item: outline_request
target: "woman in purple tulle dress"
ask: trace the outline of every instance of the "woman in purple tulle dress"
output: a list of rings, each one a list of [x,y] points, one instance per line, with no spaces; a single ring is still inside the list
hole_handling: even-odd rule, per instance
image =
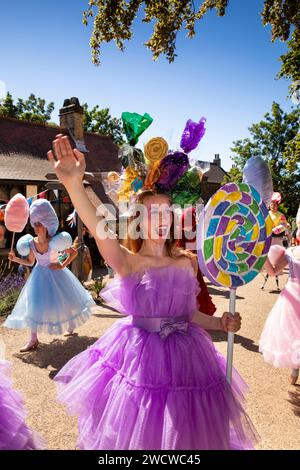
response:
[[[8,377],[10,365],[7,361],[0,360],[0,450],[35,450],[43,448],[44,444],[41,438],[35,433],[29,429],[25,422],[26,413],[21,395],[12,388],[11,379]]]
[[[140,231],[137,239],[133,240],[132,232],[128,234],[126,246],[121,246],[115,235],[102,228],[103,217],[96,217],[94,207],[86,196],[82,182],[85,166],[84,156],[78,150],[72,150],[67,137],[58,136],[54,143],[55,155],[49,151],[48,156],[60,180],[65,186],[80,217],[95,238],[102,256],[118,275],[101,293],[106,302],[127,316],[114,324],[96,343],[69,361],[57,375],[58,397],[67,407],[70,413],[78,416],[79,437],[78,446],[82,449],[170,449],[241,449],[252,448],[256,433],[242,405],[245,384],[234,370],[232,385],[227,384],[225,376],[225,360],[216,350],[205,329],[236,331],[240,328],[240,316],[234,317],[225,312],[222,317],[211,317],[197,311],[196,298],[199,288],[196,276],[197,264],[195,257],[177,248],[172,234],[174,222],[170,199],[165,195],[150,191],[142,192],[137,199],[144,209],[139,224]]]

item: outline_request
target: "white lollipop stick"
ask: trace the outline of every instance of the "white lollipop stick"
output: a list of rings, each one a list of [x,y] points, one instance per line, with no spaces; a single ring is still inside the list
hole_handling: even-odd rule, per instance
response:
[[[226,377],[227,383],[231,384],[232,377],[233,357],[234,337],[234,333],[232,332],[228,332],[227,351]],[[236,289],[230,288],[230,289],[229,312],[233,315],[235,315],[236,297]]]
[[[11,245],[10,252],[12,252],[14,246],[15,234],[17,232],[13,232],[12,240]],[[8,267],[10,270],[11,266],[11,260],[9,260],[9,265]]]

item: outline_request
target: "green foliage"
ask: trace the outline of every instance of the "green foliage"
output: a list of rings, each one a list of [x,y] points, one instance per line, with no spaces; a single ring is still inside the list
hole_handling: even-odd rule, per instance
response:
[[[99,277],[97,278],[96,278],[93,286],[93,290],[95,293],[97,298],[98,298],[100,291],[105,287],[106,283],[103,277]]]
[[[2,316],[8,315],[11,313],[17,301],[20,294],[20,289],[16,289],[16,290],[11,291],[6,295],[2,297],[1,295],[0,300],[0,315],[4,315]]]
[[[85,131],[90,132],[106,135],[110,136],[117,145],[122,145],[125,141],[125,137],[122,123],[121,119],[115,118],[112,117],[109,111],[109,108],[100,109],[98,105],[89,110],[86,102],[83,106],[84,112],[84,127]]]
[[[299,127],[300,109],[294,109],[290,112],[286,113],[280,108],[279,104],[274,102],[272,106],[271,113],[266,113],[263,120],[250,126],[249,130],[251,137],[233,142],[232,153],[233,151],[232,159],[238,169],[241,173],[247,160],[252,156],[259,155],[268,162],[271,170],[273,180],[274,190],[282,192],[283,198],[283,202],[287,209],[289,216],[295,216],[298,208],[300,197],[300,172]],[[232,169],[229,173],[229,176],[238,177],[238,172]]]
[[[53,126],[57,126],[57,124],[51,121],[51,115],[54,109],[54,104],[52,101],[47,105],[45,100],[41,98],[37,98],[32,93],[26,101],[20,98],[15,102],[11,94],[8,92],[5,98],[0,101],[0,116],[13,118],[23,120],[36,121],[34,122],[46,123]],[[101,109],[98,105],[89,110],[86,102],[83,106],[84,112],[84,127],[85,131],[110,136],[117,145],[122,145],[125,141],[125,136],[121,119],[113,118],[110,113],[108,108]]]
[[[286,166],[288,171],[294,171],[297,169],[297,165],[299,165],[300,159],[300,133],[298,132],[294,138],[288,142],[287,143],[285,149],[283,153],[284,160],[286,161]]]
[[[261,15],[262,17],[262,21],[264,25],[271,25],[272,41],[279,39],[285,41],[289,38],[292,25],[299,29],[299,20],[300,6],[298,1],[292,0],[264,0],[264,7]]]
[[[234,164],[224,177],[222,184],[223,185],[230,182],[234,182],[238,183],[242,182],[242,177],[243,177],[241,169],[239,168],[235,165]]]
[[[92,281],[85,283],[84,282],[84,287],[89,290],[93,298],[96,302],[97,303],[101,304],[103,301],[99,295],[99,294],[104,287],[105,287],[106,283],[103,277],[101,276],[99,277],[98,277]]]
[[[50,121],[51,115],[54,109],[54,104],[55,103],[51,102],[47,105],[45,100],[41,98],[38,98],[33,94],[30,95],[27,100],[20,99],[19,97],[16,103],[14,101],[11,94],[8,92],[5,98],[0,101],[0,116],[11,117],[16,119],[33,121],[37,122],[46,123]]]
[[[151,50],[154,61],[162,54],[166,55],[168,61],[173,62],[176,56],[176,42],[178,31],[186,30],[188,38],[195,36],[195,26],[210,10],[215,10],[218,16],[225,16],[229,0],[203,0],[199,2],[191,0],[89,0],[89,5],[83,16],[83,22],[86,26],[90,19],[94,20],[92,36],[90,42],[92,53],[92,59],[95,64],[100,64],[101,44],[114,41],[120,50],[124,51],[124,42],[131,39],[133,34],[133,23],[142,7],[144,8],[143,22],[153,24],[153,31],[152,35],[145,45]],[[292,38],[288,43],[288,53],[281,57],[282,67],[279,75],[295,80],[300,71],[299,62],[299,34],[300,2],[296,0],[264,0],[261,16],[263,25],[271,25],[271,41],[279,40],[286,41],[290,38],[291,31],[295,31]]]
[[[93,61],[96,65],[100,63],[100,47],[102,43],[115,41],[117,46],[120,50],[124,50],[124,42],[132,38],[132,31],[133,23],[141,7],[144,6],[144,15],[143,22],[148,23],[154,23],[154,30],[152,35],[146,45],[151,51],[155,60],[162,54],[165,54],[170,63],[175,60],[176,39],[177,34],[183,27],[187,32],[187,36],[192,38],[195,34],[195,23],[199,20],[210,10],[215,9],[219,17],[224,15],[228,0],[204,0],[197,10],[193,0],[119,0],[115,1],[111,0],[89,0],[89,6],[83,16],[83,23],[87,25],[90,18],[94,16],[94,27],[90,43],[92,51]]]
[[[278,78],[284,78],[292,80],[292,85],[290,85],[290,92],[294,91],[293,90],[293,83],[299,81],[300,81],[300,31],[295,29],[290,40],[288,42],[288,51],[284,55],[280,56],[281,63],[281,68],[278,74]]]

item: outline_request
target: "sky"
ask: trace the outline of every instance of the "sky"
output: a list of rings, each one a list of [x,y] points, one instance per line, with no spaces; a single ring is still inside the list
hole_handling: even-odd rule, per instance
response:
[[[82,12],[88,4],[88,0],[35,0],[10,2],[3,0],[0,5],[0,98],[7,90],[16,98],[26,98],[32,93],[56,104],[51,120],[58,123],[58,112],[65,98],[77,96],[81,103],[87,102],[91,106],[109,107],[112,115],[119,118],[124,111],[150,114],[154,120],[149,129],[139,138],[140,147],[151,137],[162,136],[169,142],[169,147],[173,149],[179,148],[180,137],[188,118],[198,121],[202,116],[206,117],[206,133],[198,148],[192,156],[197,159],[211,161],[216,153],[220,154],[222,165],[226,171],[231,167],[230,151],[233,141],[247,137],[250,124],[260,121],[266,112],[270,111],[273,100],[279,103],[285,111],[290,110],[292,103],[287,96],[289,83],[285,80],[276,80],[275,76],[280,67],[279,56],[286,51],[286,45],[280,42],[271,43],[270,27],[263,27],[259,14],[263,4],[263,0],[231,0],[225,17],[219,17],[212,11],[197,25],[195,39],[187,39],[184,32],[178,36],[176,61],[170,65],[164,56],[154,62],[149,51],[143,45],[150,36],[152,27],[136,20],[133,39],[126,43],[125,52],[120,52],[113,43],[102,47],[102,65],[98,67],[92,64],[89,42],[92,24],[87,27],[82,24]]]

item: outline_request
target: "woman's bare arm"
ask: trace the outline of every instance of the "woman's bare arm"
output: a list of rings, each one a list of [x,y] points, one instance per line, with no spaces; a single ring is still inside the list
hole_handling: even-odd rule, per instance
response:
[[[35,261],[35,256],[32,250],[30,250],[30,252],[27,258],[28,259],[23,259],[16,256],[14,252],[12,250],[9,254],[8,257],[10,261],[15,262],[21,265],[28,266],[33,266]]]
[[[220,317],[216,317],[210,316],[205,314],[200,311],[196,311],[193,317],[193,321],[198,324],[204,329],[209,330],[223,330],[222,322]]]
[[[237,311],[234,316],[228,312],[223,313],[222,317],[216,317],[207,315],[199,311],[196,311],[193,317],[193,321],[201,326],[204,330],[220,330],[226,332],[230,331],[235,332],[239,330],[241,326],[241,316]]]
[[[63,267],[67,267],[68,265],[72,263],[72,262],[78,255],[77,250],[72,247],[65,250],[64,251],[68,256],[67,258],[62,264]]]
[[[271,276],[275,276],[279,274],[288,264],[288,262],[285,256],[284,255],[280,257],[280,258],[276,264],[277,265],[273,266],[268,258],[266,260],[264,267],[269,275]]]

